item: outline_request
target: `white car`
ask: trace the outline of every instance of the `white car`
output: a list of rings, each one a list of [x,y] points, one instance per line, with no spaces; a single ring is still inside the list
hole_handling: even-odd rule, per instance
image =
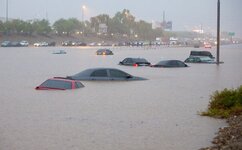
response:
[[[20,45],[23,46],[27,47],[29,44],[29,42],[27,41],[22,41],[21,40]]]
[[[48,43],[46,42],[39,42],[32,44],[36,47],[39,47],[48,46]]]

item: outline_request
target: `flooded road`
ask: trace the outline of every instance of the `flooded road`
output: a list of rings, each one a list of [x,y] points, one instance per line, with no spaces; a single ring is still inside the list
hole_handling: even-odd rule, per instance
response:
[[[162,149],[173,150],[193,150],[208,146],[220,126],[226,126],[225,121],[199,116],[197,112],[206,110],[209,102],[209,96],[216,90],[221,90],[225,88],[236,88],[242,84],[242,45],[222,46],[220,60],[226,62],[218,66],[214,64],[189,64],[189,68],[160,68],[119,66],[118,63],[126,57],[144,57],[153,64],[163,59],[176,59],[185,60],[193,48],[159,48],[155,49],[133,48],[110,48],[114,52],[114,56],[95,56],[96,48],[59,48],[55,47],[37,48],[0,48],[0,82],[0,150],[7,150],[96,150],[158,150]],[[111,67],[118,68],[133,75],[144,77],[150,79],[145,81],[117,82],[102,82],[82,81],[85,87],[77,90],[57,91],[36,91],[34,88],[48,78],[56,76],[65,76],[75,74],[85,69],[93,67]],[[58,49],[66,49],[67,55],[55,55],[51,53]],[[215,57],[216,49],[209,49]]]

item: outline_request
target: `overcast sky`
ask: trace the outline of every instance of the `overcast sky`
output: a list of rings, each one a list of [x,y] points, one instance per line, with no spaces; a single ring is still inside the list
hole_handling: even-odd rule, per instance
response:
[[[16,18],[24,20],[49,18],[47,19],[52,23],[61,18],[67,19],[72,17],[82,20],[82,5],[86,6],[84,13],[84,20],[88,20],[92,17],[101,14],[107,14],[112,17],[119,11],[126,9],[130,10],[131,14],[135,16],[137,20],[143,19],[148,22],[157,21],[163,21],[163,13],[165,10],[166,17],[166,21],[173,21],[173,31],[190,30],[197,28],[207,30],[216,31],[216,18],[217,0],[8,0],[8,10],[9,18]],[[235,32],[235,35],[242,37],[242,0],[221,0],[221,31]],[[6,0],[0,0],[0,17],[6,17]]]

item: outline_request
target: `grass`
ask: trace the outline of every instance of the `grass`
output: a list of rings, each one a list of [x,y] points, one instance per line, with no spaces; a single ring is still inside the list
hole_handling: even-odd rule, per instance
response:
[[[209,104],[208,109],[206,112],[202,112],[201,115],[205,116],[209,116],[219,118],[227,118],[230,116],[234,115],[238,115],[242,114],[242,84],[241,86],[235,89],[228,89],[226,88],[222,91],[216,91],[210,96],[210,100]]]

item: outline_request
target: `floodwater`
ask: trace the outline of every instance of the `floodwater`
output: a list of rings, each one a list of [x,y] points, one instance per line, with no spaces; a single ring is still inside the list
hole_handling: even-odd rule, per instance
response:
[[[95,56],[96,48],[47,47],[43,48],[0,48],[0,82],[0,150],[7,150],[164,150],[194,150],[211,145],[211,141],[219,127],[226,126],[226,121],[199,116],[198,112],[206,110],[210,96],[214,91],[226,88],[236,88],[242,84],[242,45],[221,46],[221,61],[226,62],[218,66],[214,64],[189,64],[189,68],[167,68],[131,67],[116,65],[126,57],[144,57],[153,64],[163,59],[176,59],[185,60],[193,48],[158,48],[154,49],[134,48],[112,48],[114,56]],[[144,77],[150,79],[143,81],[119,82],[89,81],[82,81],[85,87],[77,90],[57,91],[37,91],[33,89],[49,77],[72,75],[90,67],[112,67],[121,69],[133,75]],[[58,49],[66,49],[67,55],[56,55],[51,52]],[[210,50],[216,57],[216,48]]]

